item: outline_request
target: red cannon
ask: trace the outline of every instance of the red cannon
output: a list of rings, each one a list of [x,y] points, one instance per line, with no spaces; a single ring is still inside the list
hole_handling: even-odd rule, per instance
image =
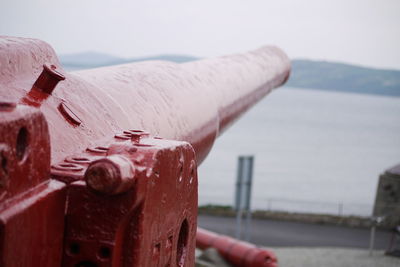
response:
[[[180,64],[156,61],[121,65],[69,73],[65,73],[51,47],[42,41],[22,38],[0,37],[0,258],[0,266],[163,266],[193,266],[197,223],[197,167],[207,155],[215,140],[234,120],[265,95],[288,79],[290,64],[286,55],[276,47],[266,47],[247,53]]]

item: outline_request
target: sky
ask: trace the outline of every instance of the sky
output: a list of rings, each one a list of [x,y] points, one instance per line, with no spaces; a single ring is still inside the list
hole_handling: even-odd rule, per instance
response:
[[[292,58],[336,61],[371,67],[400,69],[400,0],[230,0],[129,0],[0,0],[0,35],[5,35],[38,38],[50,43],[59,55],[88,51],[100,52],[122,57],[138,57],[165,54],[181,54],[202,57],[209,57],[251,50],[267,44],[273,44],[279,46]]]

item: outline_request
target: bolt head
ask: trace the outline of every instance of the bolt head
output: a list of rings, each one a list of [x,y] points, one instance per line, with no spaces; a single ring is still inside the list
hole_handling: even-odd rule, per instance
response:
[[[135,173],[135,169],[131,161],[124,156],[116,155],[111,155],[99,160],[95,161],[91,164],[89,166],[85,173],[85,179],[88,187],[98,192],[111,195],[117,194],[125,192],[131,188],[134,183]]]

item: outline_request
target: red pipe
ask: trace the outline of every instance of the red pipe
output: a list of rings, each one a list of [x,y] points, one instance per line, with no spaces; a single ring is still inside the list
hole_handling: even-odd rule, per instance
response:
[[[257,247],[249,243],[231,238],[227,236],[219,235],[201,228],[197,228],[196,241],[196,246],[201,249],[205,249],[211,247],[216,248],[218,251],[225,259],[236,267],[277,267],[277,259],[274,253],[270,251],[263,249]]]

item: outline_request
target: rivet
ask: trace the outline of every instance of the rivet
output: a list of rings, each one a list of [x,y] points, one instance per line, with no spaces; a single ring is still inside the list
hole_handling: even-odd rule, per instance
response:
[[[2,101],[0,103],[0,111],[11,111],[16,108],[16,103],[12,102],[8,102]]]
[[[71,163],[84,164],[88,164],[92,162],[92,160],[90,160],[90,159],[86,157],[81,157],[77,156],[75,157],[68,157],[64,160],[67,162]]]
[[[96,153],[106,153],[109,149],[110,148],[99,146],[98,147],[92,148],[87,148],[88,153],[89,152]]]
[[[57,170],[64,171],[82,171],[84,169],[83,167],[76,164],[70,163],[59,163],[59,164],[52,166],[52,168]]]
[[[134,143],[139,143],[142,138],[150,136],[149,135],[149,133],[139,130],[127,130],[129,131],[124,131],[125,134],[129,134],[130,136],[131,141]]]
[[[141,147],[151,147],[154,146],[150,144],[136,143],[135,142],[134,146]]]
[[[131,138],[130,135],[129,135],[125,133],[121,134],[116,134],[114,137],[118,139],[127,140],[129,140]]]

